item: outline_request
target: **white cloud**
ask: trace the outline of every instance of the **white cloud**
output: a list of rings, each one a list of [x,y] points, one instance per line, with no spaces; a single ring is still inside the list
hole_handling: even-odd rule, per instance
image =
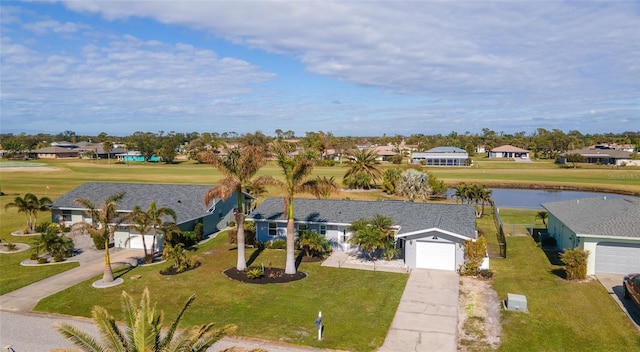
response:
[[[351,100],[337,92],[324,92],[321,97],[306,91],[276,91],[261,84],[277,76],[261,71],[249,58],[219,57],[216,52],[191,43],[170,44],[161,37],[141,41],[135,33],[91,40],[82,47],[79,57],[67,52],[42,54],[25,42],[13,42],[10,33],[3,37],[3,73],[3,97],[8,94],[33,94],[26,86],[39,87],[42,83],[29,75],[43,75],[42,82],[64,88],[61,95],[38,91],[24,101],[58,101],[74,98],[97,111],[108,111],[107,106],[116,105],[114,113],[129,116],[137,110],[164,116],[216,116],[263,120],[263,126],[274,126],[265,119],[278,119],[307,128],[328,130],[326,124],[335,119],[355,134],[373,128],[423,133],[423,126],[453,130],[467,122],[483,127],[492,124],[527,127],[543,121],[551,128],[573,125],[578,118],[590,123],[590,107],[606,101],[621,101],[606,112],[618,121],[622,115],[639,125],[640,6],[637,2],[435,2],[429,1],[283,2],[133,1],[124,6],[119,1],[64,1],[66,7],[79,13],[97,14],[114,24],[137,18],[148,18],[161,23],[203,31],[241,46],[281,55],[301,62],[309,72],[362,87],[373,87]],[[87,29],[79,24],[46,17],[24,26],[37,33],[77,33]],[[25,70],[21,75],[8,68]],[[28,84],[17,84],[19,79],[26,79]]]

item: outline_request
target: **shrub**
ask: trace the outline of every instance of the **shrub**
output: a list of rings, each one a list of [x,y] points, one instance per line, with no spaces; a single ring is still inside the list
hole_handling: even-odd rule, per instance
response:
[[[266,248],[271,249],[286,249],[286,240],[278,239],[279,240],[274,240],[266,243]]]
[[[567,280],[581,280],[586,278],[587,270],[587,260],[590,253],[589,251],[586,251],[576,247],[576,248],[564,251],[560,256],[561,261],[565,264],[565,271],[567,275]]]
[[[478,272],[478,274],[481,278],[488,279],[492,278],[493,277],[493,273],[491,270],[487,269],[483,269]]]
[[[37,259],[37,263],[40,264],[44,264],[48,263],[48,259],[45,257],[40,257]]]
[[[38,254],[36,252],[32,252],[30,255],[29,259],[32,260],[37,260],[38,258]]]
[[[487,253],[487,246],[485,236],[480,235],[475,242],[471,241],[464,241],[465,259],[465,264],[461,267],[460,271],[461,275],[468,276],[474,276],[479,274],[479,268],[481,264]]]
[[[189,231],[184,231],[177,233],[173,233],[170,238],[167,239],[167,243],[174,246],[180,244],[187,248],[195,245],[198,241],[196,240],[197,236],[195,232]]]
[[[51,223],[52,222],[45,222],[38,224],[35,228],[35,232],[40,233],[44,233],[48,230],[47,229]]]
[[[13,243],[9,243],[9,242],[4,244],[5,248],[9,251],[15,251],[17,249],[17,245]]]
[[[56,253],[53,257],[54,262],[62,262],[64,259],[64,257],[62,253]]]
[[[300,231],[299,236],[297,243],[298,247],[304,251],[306,256],[309,257],[315,256],[316,257],[322,257],[325,253],[329,251],[331,247],[328,240],[322,235],[315,231],[305,230],[304,231]]]
[[[204,227],[202,223],[198,222],[194,227],[195,240],[198,242],[202,241],[204,237]]]
[[[249,270],[248,270],[246,274],[248,279],[258,279],[262,277],[263,277],[264,274],[261,268],[253,268]]]
[[[228,222],[228,226],[230,227],[234,227],[236,226],[236,222],[232,220]]]
[[[327,167],[332,167],[336,165],[336,164],[335,160],[331,159],[322,159],[317,161],[316,162],[316,166]]]

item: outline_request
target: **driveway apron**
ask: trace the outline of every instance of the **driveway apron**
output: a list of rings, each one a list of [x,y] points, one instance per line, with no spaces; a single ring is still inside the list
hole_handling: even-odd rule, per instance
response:
[[[459,276],[453,272],[437,270],[413,269],[411,273],[396,313],[383,345],[378,352],[433,351],[457,351],[457,345]]]

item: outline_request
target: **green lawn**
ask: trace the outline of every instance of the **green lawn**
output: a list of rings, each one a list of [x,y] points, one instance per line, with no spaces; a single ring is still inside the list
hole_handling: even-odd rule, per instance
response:
[[[309,273],[309,278],[292,284],[259,286],[228,281],[220,272],[235,264],[235,252],[219,241],[210,242],[198,251],[205,264],[196,270],[176,276],[160,276],[157,267],[138,268],[124,274],[126,284],[111,289],[97,290],[90,287],[90,280],[42,301],[37,310],[84,316],[89,316],[92,304],[106,305],[115,315],[119,311],[120,293],[123,289],[138,295],[146,285],[170,317],[193,291],[200,295],[184,321],[189,324],[213,321],[219,324],[238,323],[240,335],[279,340],[308,345],[354,350],[372,350],[381,345],[396,308],[406,280],[405,275],[340,269],[322,268],[317,264],[302,264],[301,270]],[[492,267],[495,272],[494,287],[503,300],[508,292],[523,294],[528,297],[530,314],[503,312],[503,349],[509,351],[629,350],[630,346],[640,346],[640,336],[598,282],[571,283],[561,280],[555,273],[559,268],[550,264],[543,253],[529,237],[508,237],[508,259],[492,259]],[[59,171],[47,172],[34,171],[6,172],[1,170],[0,187],[5,196],[0,197],[0,240],[14,242],[29,242],[10,235],[11,231],[24,227],[24,218],[13,209],[8,211],[3,208],[17,196],[30,191],[40,197],[47,195],[53,199],[86,181],[214,184],[222,177],[212,166],[185,162],[173,165],[155,164],[120,164],[82,160],[55,160],[46,162]],[[461,182],[508,186],[546,185],[640,193],[640,168],[613,168],[588,165],[574,169],[565,169],[547,161],[520,163],[479,159],[474,168],[432,168],[428,170],[450,185]],[[22,268],[17,264],[28,257],[28,251],[17,254],[0,254],[0,292],[4,293],[67,269],[73,265]],[[535,210],[502,209],[501,214],[505,224],[543,224],[535,218]],[[478,229],[487,235],[490,251],[496,253],[495,229],[489,215],[478,221]],[[321,309],[327,326],[326,339],[319,344],[315,339],[314,319]],[[282,267],[285,254],[277,251],[264,251],[256,261]],[[314,174],[342,179],[346,166],[316,168]],[[380,191],[340,193],[337,198],[376,199],[383,197]],[[278,176],[279,170],[269,163],[260,173]],[[269,196],[280,196],[280,190],[269,188]],[[142,280],[129,280],[131,275],[142,274]],[[49,213],[42,213],[39,220],[48,220]]]
[[[640,346],[640,333],[596,279],[586,282],[569,282],[560,278],[561,266],[552,265],[544,253],[529,236],[507,237],[507,259],[491,258],[491,265],[494,275],[493,283],[500,299],[505,300],[508,292],[527,296],[528,313],[502,311],[502,340],[501,351],[629,351]],[[515,223],[533,222],[537,210],[507,209],[500,209],[504,224]],[[479,228],[485,231],[490,247],[496,248],[495,228],[489,215],[479,221]],[[538,219],[538,228],[544,229]]]
[[[99,276],[43,300],[35,307],[36,311],[66,314],[77,316],[89,316],[91,307],[96,304],[107,307],[117,318],[120,313],[120,296],[123,289],[135,296],[140,294],[144,287],[149,287],[153,301],[157,301],[169,320],[177,314],[177,308],[194,292],[199,296],[184,318],[184,324],[197,324],[213,322],[218,326],[231,323],[238,325],[238,335],[319,347],[357,351],[371,351],[382,345],[388,329],[393,318],[408,276],[403,274],[320,267],[320,263],[302,263],[299,269],[309,275],[306,279],[286,284],[253,285],[230,280],[221,272],[235,265],[236,251],[226,243],[226,233],[200,247],[196,254],[202,258],[202,266],[189,272],[173,276],[165,276],[158,274],[162,265],[158,265],[136,268],[123,274],[125,283],[116,287],[98,290],[90,286]],[[285,254],[282,250],[265,250],[254,260],[254,265],[283,267]],[[317,342],[315,320],[321,310],[326,328],[323,341]],[[132,280],[131,275],[141,275],[140,279]],[[251,256],[253,250],[248,250],[247,257]]]

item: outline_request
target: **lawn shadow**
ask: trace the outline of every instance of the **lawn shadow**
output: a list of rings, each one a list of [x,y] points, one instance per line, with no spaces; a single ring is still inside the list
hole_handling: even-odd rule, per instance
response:
[[[259,256],[264,250],[264,246],[259,246],[251,255],[247,261],[246,264],[247,267],[250,267],[253,263]]]
[[[553,274],[564,280],[568,279],[567,278],[567,275],[565,270],[562,268],[555,268],[557,269],[552,269],[551,272]]]
[[[560,258],[560,254],[561,252],[556,248],[542,248],[543,251],[552,265],[560,266],[564,265],[561,260]]]

